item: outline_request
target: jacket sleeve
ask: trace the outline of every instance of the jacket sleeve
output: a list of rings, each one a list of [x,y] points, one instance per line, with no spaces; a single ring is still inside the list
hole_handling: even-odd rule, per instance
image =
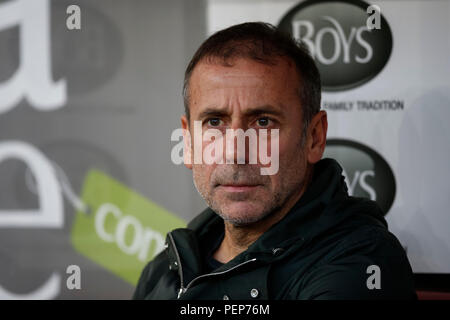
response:
[[[151,266],[151,262],[146,265],[146,266],[141,273],[139,280],[133,295],[132,299],[135,300],[141,300],[145,299],[147,282],[149,270]]]
[[[404,250],[394,235],[387,231],[378,231],[375,236],[371,235],[363,238],[357,236],[339,245],[342,249],[329,260],[309,271],[298,286],[292,291],[294,299],[340,300],[347,299],[351,300],[382,299],[417,299],[414,287],[413,273]]]

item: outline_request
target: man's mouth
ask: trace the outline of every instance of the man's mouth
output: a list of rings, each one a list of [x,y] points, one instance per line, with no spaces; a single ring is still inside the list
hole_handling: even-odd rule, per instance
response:
[[[258,187],[262,185],[254,184],[220,184],[216,187],[221,189],[227,192],[246,192],[255,190]]]

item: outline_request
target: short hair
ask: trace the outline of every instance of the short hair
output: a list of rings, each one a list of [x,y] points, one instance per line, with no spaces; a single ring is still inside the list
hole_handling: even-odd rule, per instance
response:
[[[296,69],[300,77],[301,86],[299,96],[304,118],[303,125],[304,136],[313,116],[320,111],[321,95],[321,89],[320,74],[314,61],[306,47],[286,33],[282,32],[271,24],[260,22],[249,22],[232,26],[226,29],[217,32],[204,41],[195,53],[186,69],[183,88],[183,95],[185,111],[188,121],[190,120],[189,101],[189,84],[190,78],[194,69],[199,62],[206,60],[217,63],[218,62],[226,66],[232,66],[232,58],[246,58],[254,60],[264,64],[272,65],[276,64],[275,58],[281,57],[290,59],[295,63]]]

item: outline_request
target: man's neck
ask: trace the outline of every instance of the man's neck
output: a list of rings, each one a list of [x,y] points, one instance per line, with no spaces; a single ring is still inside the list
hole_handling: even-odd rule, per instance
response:
[[[265,218],[252,224],[243,226],[236,226],[229,222],[225,221],[225,233],[224,238],[221,244],[214,254],[213,257],[220,262],[226,263],[244,251],[272,226],[284,218],[289,211],[302,196],[310,182],[312,177],[312,170],[310,170],[305,179],[305,182],[298,192],[289,197],[282,208],[270,214]]]

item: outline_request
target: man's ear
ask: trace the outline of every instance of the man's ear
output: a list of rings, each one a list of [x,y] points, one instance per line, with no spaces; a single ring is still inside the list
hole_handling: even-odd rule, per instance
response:
[[[192,170],[192,144],[190,130],[189,122],[186,116],[184,115],[182,116],[181,117],[181,123],[183,131],[183,135],[184,149],[183,151],[184,161],[185,166],[189,169]]]
[[[327,120],[327,116],[326,112],[322,110],[317,113],[312,119],[308,128],[307,141],[307,157],[308,163],[313,164],[317,162],[322,158],[326,143],[326,138],[328,125]]]

